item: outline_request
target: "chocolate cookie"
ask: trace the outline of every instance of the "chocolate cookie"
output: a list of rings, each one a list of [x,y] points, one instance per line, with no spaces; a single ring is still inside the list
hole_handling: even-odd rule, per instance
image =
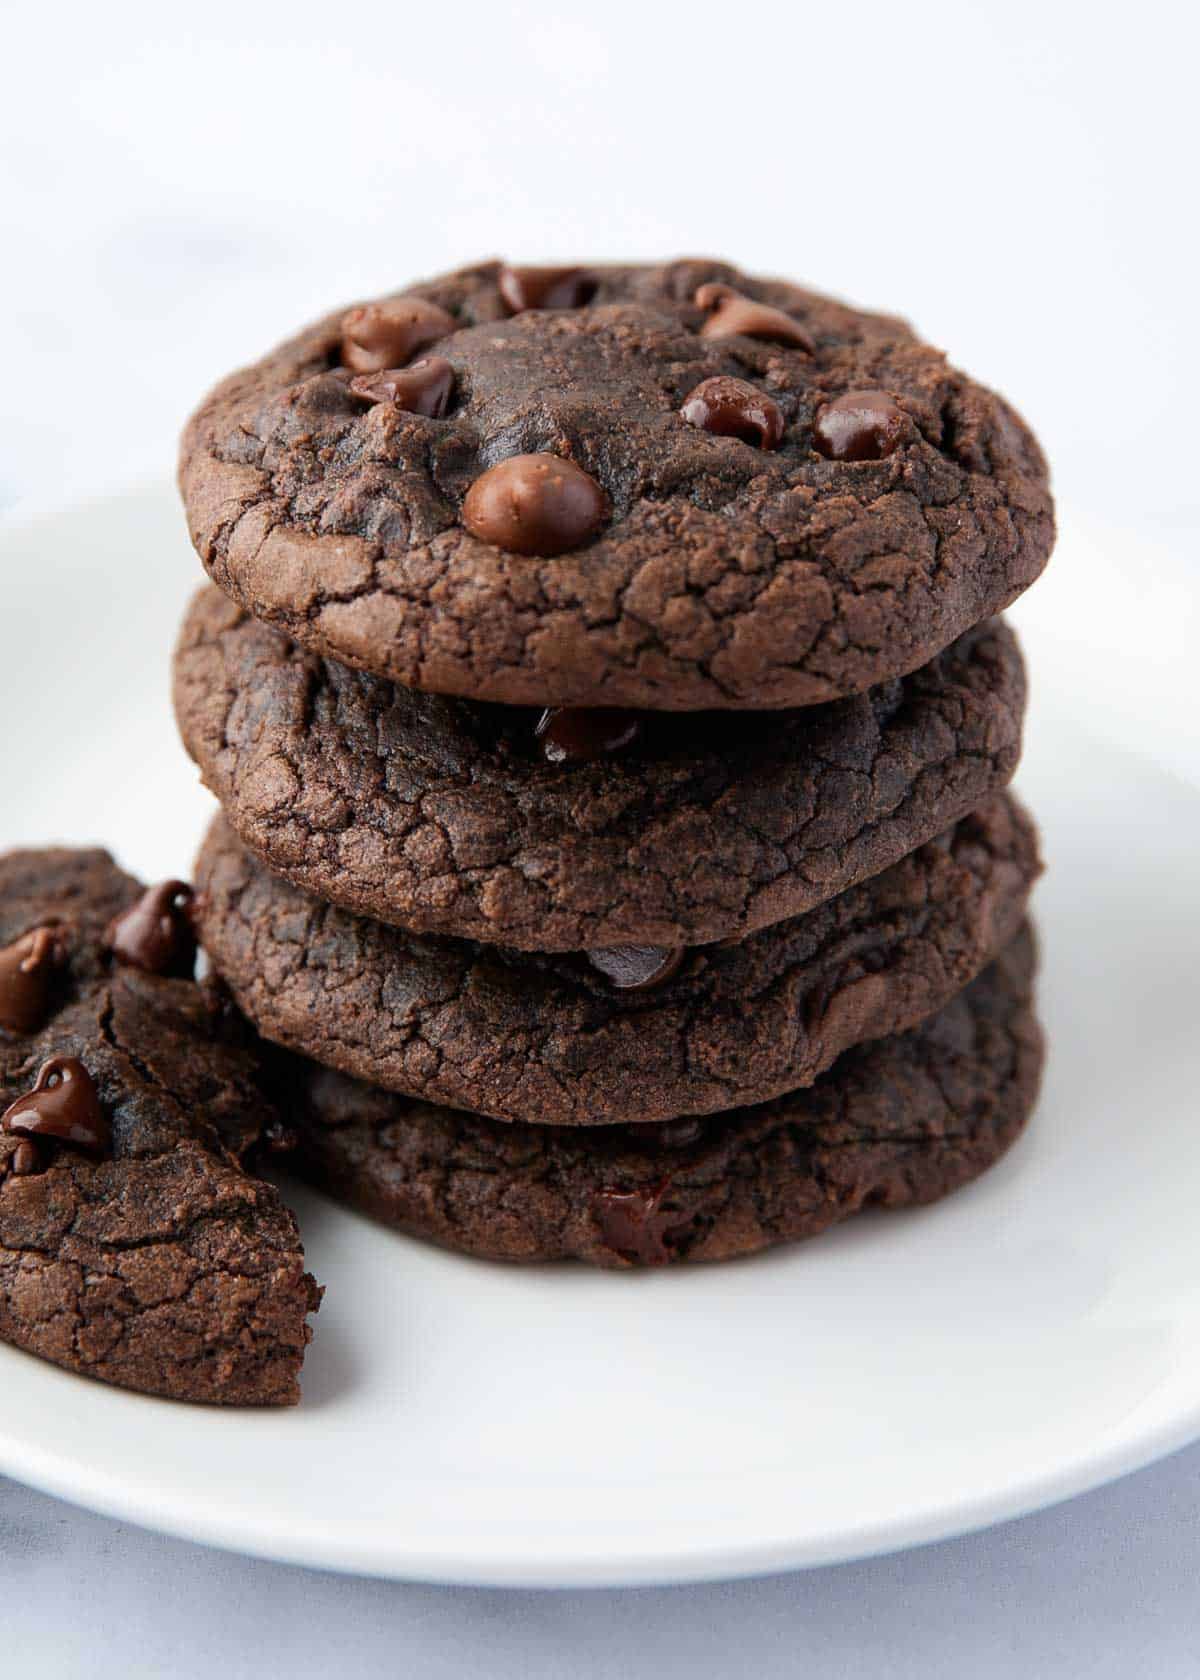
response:
[[[209,587],[192,602],[176,658],[176,708],[184,740],[241,839],[278,874],[349,909],[418,930],[546,951],[636,942],[696,944],[744,933],[804,911],[890,865],[1005,786],[1018,760],[1025,691],[1023,664],[1013,634],[997,620],[971,630],[918,672],[826,706],[768,713],[651,713],[562,710],[548,714],[422,694],[306,653]]]
[[[760,1101],[807,1084],[855,1043],[906,1029],[940,1008],[1015,935],[1038,867],[1033,827],[1013,801],[1002,795],[883,873],[805,914],[736,942],[681,951],[634,945],[554,957],[410,934],[338,909],[273,876],[217,818],[198,861],[196,919],[203,945],[245,1012],[265,1037],[371,1083],[507,1120],[562,1126],[657,1120]]]
[[[898,320],[854,310],[781,281],[755,279],[709,259],[662,266],[533,271],[483,264],[321,321],[216,388],[187,425],[179,473],[193,540],[213,580],[245,607],[314,651],[416,688],[522,705],[679,709],[800,707],[856,693],[921,666],[970,626],[1008,605],[1042,570],[1054,537],[1046,464],[1030,431],[1003,401],[957,372]]]
[[[175,881],[146,893],[101,851],[19,851],[0,858],[0,1339],[64,1367],[120,1386],[174,1398],[231,1404],[286,1405],[299,1399],[298,1376],[320,1292],[306,1271],[295,1221],[274,1189],[249,1175],[244,1165],[262,1143],[276,1113],[260,1088],[258,1057],[244,1028],[217,990],[188,979],[195,947],[186,915],[187,889]]]
[[[1033,941],[1027,926],[1000,958],[937,1015],[911,1032],[850,1050],[810,1088],[757,1107],[654,1127],[580,1129],[504,1124],[393,1095],[291,1057],[279,1073],[301,1142],[288,1163],[319,1187],[391,1225],[467,1253],[492,1259],[538,1261],[572,1257],[611,1267],[731,1258],[818,1233],[872,1205],[891,1209],[934,1201],[986,1170],[1018,1135],[1036,1099],[1043,1043],[1032,1013]]]

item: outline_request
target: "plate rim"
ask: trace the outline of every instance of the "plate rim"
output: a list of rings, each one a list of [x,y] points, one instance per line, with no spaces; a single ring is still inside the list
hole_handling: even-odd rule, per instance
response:
[[[1156,1428],[1010,1484],[1003,1492],[979,1495],[907,1519],[848,1526],[817,1539],[701,1543],[668,1552],[663,1548],[549,1557],[544,1549],[510,1547],[503,1558],[487,1548],[472,1552],[470,1545],[428,1548],[368,1544],[333,1556],[310,1538],[266,1538],[266,1523],[192,1514],[186,1520],[145,1494],[132,1494],[89,1469],[80,1477],[73,1461],[37,1447],[13,1454],[10,1433],[0,1429],[0,1472],[42,1492],[113,1519],[182,1540],[282,1564],[368,1578],[460,1587],[555,1590],[696,1585],[765,1576],[871,1559],[979,1532],[1070,1500],[1144,1468],[1192,1444],[1200,1435],[1200,1394],[1188,1409]],[[778,1486],[779,1472],[764,1473]]]

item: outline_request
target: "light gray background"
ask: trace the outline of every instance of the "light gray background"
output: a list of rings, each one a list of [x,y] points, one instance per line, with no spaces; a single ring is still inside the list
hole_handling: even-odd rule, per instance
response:
[[[0,414],[0,506],[49,505],[169,469],[179,422],[208,382],[321,309],[490,252],[527,260],[712,251],[902,313],[1019,403],[1047,443],[1062,500],[1125,543],[1151,538],[1195,565],[1198,487],[1195,26],[1177,4],[919,3],[760,4],[426,5],[211,4],[202,12],[121,0],[103,7],[30,7],[6,12],[0,154],[4,239],[0,289],[8,330]],[[917,1675],[1200,1675],[1200,1448],[1106,1490],[987,1534],[893,1558],[758,1583],[620,1595],[473,1593],[350,1581],[236,1559],[134,1531],[0,1481],[0,1564],[6,1584],[0,1650],[20,1676],[321,1676],[329,1672],[471,1676]]]
[[[101,6],[30,5],[7,11],[0,149],[7,338],[0,436],[0,491],[51,500],[139,475],[168,462],[185,412],[215,377],[326,308],[489,253],[527,260],[714,252],[904,314],[978,376],[1004,388],[1045,438],[1063,499],[1133,529],[1195,530],[1197,507],[1196,43],[1195,10],[1167,0],[1082,5],[1053,0],[826,0],[822,2],[594,0],[588,5],[461,0],[456,5],[370,0],[344,5],[217,0],[184,9],[149,0],[113,0]]]

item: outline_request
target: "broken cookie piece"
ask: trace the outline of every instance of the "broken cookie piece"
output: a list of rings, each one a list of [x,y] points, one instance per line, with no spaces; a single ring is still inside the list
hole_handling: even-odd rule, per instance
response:
[[[100,850],[13,851],[0,858],[0,950],[34,948],[39,929],[53,929],[54,962],[46,965],[44,994],[37,1010],[9,1010],[0,1024],[0,1339],[70,1370],[145,1393],[220,1404],[283,1405],[299,1400],[298,1377],[321,1292],[307,1272],[295,1220],[275,1190],[249,1171],[267,1128],[279,1119],[259,1084],[258,1051],[219,989],[179,974],[163,975],[114,959],[107,930],[142,899],[142,887]]]

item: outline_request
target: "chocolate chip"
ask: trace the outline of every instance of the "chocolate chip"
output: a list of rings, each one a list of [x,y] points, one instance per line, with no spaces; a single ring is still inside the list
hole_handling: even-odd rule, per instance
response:
[[[10,1159],[10,1168],[14,1176],[31,1176],[42,1170],[44,1164],[42,1156],[36,1144],[31,1139],[23,1139],[17,1146]]]
[[[704,381],[693,390],[681,406],[680,414],[689,424],[718,436],[734,437],[761,449],[777,449],[783,435],[784,423],[782,412],[772,399],[747,382],[732,377],[718,376]]]
[[[677,972],[686,953],[686,947],[669,948],[654,946],[621,945],[613,947],[594,949],[586,953],[593,966],[606,976],[615,989],[625,991],[645,991],[664,983]]]
[[[643,714],[638,711],[614,708],[584,708],[552,707],[543,711],[534,731],[546,760],[551,763],[572,765],[587,762],[601,756],[613,754],[630,745],[641,734]]]
[[[187,911],[193,895],[190,885],[178,880],[169,880],[146,890],[136,903],[110,923],[105,936],[105,945],[119,961],[155,974],[189,979],[195,971],[196,942]]]
[[[706,338],[723,338],[742,335],[798,347],[810,353],[815,350],[814,340],[801,325],[783,311],[748,298],[727,285],[715,282],[700,286],[693,297],[696,307],[713,311],[700,328],[700,336]]]
[[[817,414],[813,427],[813,444],[819,453],[832,460],[861,462],[881,459],[893,453],[903,440],[909,429],[909,418],[886,391],[870,389],[847,393],[825,404]]]
[[[26,1035],[34,1032],[43,1024],[49,1008],[54,970],[60,963],[62,955],[57,930],[52,926],[43,926],[32,931],[0,951],[0,1027],[12,1033]]]
[[[596,291],[596,283],[587,270],[579,267],[520,267],[504,266],[498,275],[498,287],[502,299],[511,313],[516,314],[529,310],[545,310],[578,308],[590,302]]]
[[[264,1144],[269,1153],[276,1155],[289,1154],[299,1146],[299,1134],[295,1129],[278,1120],[269,1122],[264,1128],[262,1135]]]
[[[693,300],[695,307],[705,311],[711,311],[731,301],[744,299],[744,295],[727,283],[719,282],[708,282],[699,286],[694,293]]]
[[[662,1204],[670,1188],[670,1179],[665,1179],[656,1188],[631,1191],[601,1190],[592,1199],[591,1210],[605,1245],[624,1258],[646,1265],[663,1265],[673,1258],[671,1239],[681,1234],[691,1222],[691,1217],[680,1210],[665,1211]]]
[[[625,1124],[625,1132],[640,1146],[652,1149],[680,1149],[688,1147],[698,1141],[704,1132],[704,1124],[698,1117],[685,1116],[677,1119],[660,1122],[634,1122]]]
[[[404,411],[432,418],[439,418],[446,414],[454,388],[455,373],[450,363],[440,356],[424,357],[405,368],[390,368],[374,374],[359,374],[350,381],[349,389],[353,395],[374,404],[392,404]]]
[[[475,537],[513,553],[550,557],[578,547],[595,534],[607,515],[608,506],[604,491],[590,475],[574,463],[547,452],[512,456],[484,472],[471,486],[463,503],[462,520]]]
[[[366,305],[351,310],[343,317],[341,357],[344,365],[360,375],[403,367],[414,354],[445,337],[457,328],[455,318],[438,306],[421,298],[403,297],[391,301]]]
[[[94,1082],[84,1064],[77,1058],[57,1056],[44,1063],[31,1090],[11,1105],[0,1119],[0,1127],[18,1136],[64,1143],[97,1155],[107,1153],[111,1146],[111,1124],[100,1103]]]

